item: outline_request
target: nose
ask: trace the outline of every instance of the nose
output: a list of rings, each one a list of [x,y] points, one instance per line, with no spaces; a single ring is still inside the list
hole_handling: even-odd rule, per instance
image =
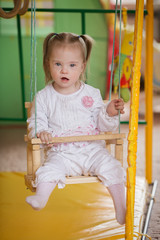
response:
[[[67,73],[68,71],[67,66],[65,66],[63,65],[61,69],[62,74],[63,73]]]

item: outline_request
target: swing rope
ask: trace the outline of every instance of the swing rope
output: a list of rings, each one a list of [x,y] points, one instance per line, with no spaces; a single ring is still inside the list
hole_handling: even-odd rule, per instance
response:
[[[37,86],[37,82],[36,65],[36,4],[35,0],[31,0],[31,60],[30,77],[31,78],[30,85],[30,100],[32,103],[33,97],[33,92],[32,94],[33,84],[33,78],[34,80],[34,87],[35,109],[35,139],[37,136],[36,137],[37,131],[37,107],[36,100]]]
[[[115,40],[115,32],[116,26],[117,12],[117,0],[116,1],[115,15],[114,26],[114,33],[113,42],[112,57],[111,72],[110,86],[109,97],[109,102],[111,99],[112,90],[113,76],[113,72],[114,58],[114,54]]]
[[[120,79],[121,71],[120,67],[121,63],[121,26],[122,12],[122,4],[121,0],[120,1],[120,23],[119,38],[119,87],[118,96],[120,99]]]
[[[31,60],[30,73],[30,102],[32,102],[33,98],[32,90],[33,86],[33,0],[31,0],[31,44],[30,42],[31,46],[30,59]]]
[[[112,57],[111,72],[110,86],[109,97],[109,102],[111,99],[112,89],[113,77],[113,73],[114,59],[114,55],[115,39],[116,24],[117,16],[117,0],[116,1],[115,13],[114,28],[114,33],[113,42]],[[120,98],[120,78],[121,72],[120,72],[121,56],[121,26],[122,10],[122,4],[121,0],[120,1],[120,18],[119,25],[120,23],[119,38],[119,85],[118,98]],[[118,114],[119,118],[119,134],[120,132],[120,110]]]
[[[120,98],[120,82],[121,68],[120,70],[121,62],[121,26],[122,12],[122,4],[121,0],[120,1],[120,23],[119,38],[119,85],[118,98]],[[119,134],[120,132],[120,109],[119,111],[119,115],[118,113],[119,119]]]
[[[35,79],[35,137],[38,137],[36,136],[37,130],[37,106],[36,101],[37,85],[37,81],[36,66],[36,1],[34,0],[34,62],[35,60],[34,65],[34,71],[35,77],[34,75]]]

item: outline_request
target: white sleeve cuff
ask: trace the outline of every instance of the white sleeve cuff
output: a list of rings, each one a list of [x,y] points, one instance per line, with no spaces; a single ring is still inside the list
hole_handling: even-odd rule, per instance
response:
[[[98,128],[99,130],[104,132],[105,131],[115,131],[117,129],[118,125],[119,117],[118,115],[114,116],[109,116],[107,112],[106,113],[106,109],[108,105],[108,103],[106,104],[104,104],[101,109],[99,113],[98,122]]]

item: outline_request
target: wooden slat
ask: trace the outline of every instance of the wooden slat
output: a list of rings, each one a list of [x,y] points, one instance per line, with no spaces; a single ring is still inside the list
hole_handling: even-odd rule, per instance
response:
[[[26,175],[24,176],[25,180],[25,184],[27,187],[29,189],[33,192],[37,191],[35,190],[37,189],[32,186],[33,176],[31,175]]]
[[[24,141],[27,142],[28,142],[28,137],[25,133],[24,137]]]
[[[32,165],[33,161],[33,157],[32,152],[33,152],[32,150],[32,146],[30,142],[28,142],[27,145],[27,175],[32,175],[33,171],[33,167],[32,169],[33,163]]]
[[[119,141],[124,141],[121,139],[107,139],[106,142],[106,144],[116,144],[118,140]],[[24,135],[24,141],[26,142],[30,141],[27,135],[28,134]]]
[[[76,176],[74,177],[66,177],[66,184],[75,184],[86,183],[90,183],[99,182],[101,181],[97,178],[99,177],[93,176],[95,177],[91,176]]]
[[[49,143],[58,143],[75,142],[87,141],[104,140],[109,140],[116,139],[125,138],[125,134],[123,133],[117,134],[119,133],[115,134],[113,133],[111,134],[107,134],[91,135],[76,136],[62,137],[55,137],[51,139],[53,140]],[[38,138],[33,138],[31,141],[32,144],[42,144],[41,140]]]

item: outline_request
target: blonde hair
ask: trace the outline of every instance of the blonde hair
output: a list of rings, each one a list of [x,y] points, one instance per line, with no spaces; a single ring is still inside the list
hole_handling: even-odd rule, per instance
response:
[[[75,44],[80,47],[81,51],[82,51],[83,59],[84,63],[87,63],[90,57],[92,47],[93,43],[93,39],[90,36],[86,35],[78,35],[71,33],[58,33],[60,34],[54,33],[49,33],[51,34],[47,35],[44,41],[43,46],[43,66],[45,74],[45,80],[46,84],[51,81],[53,80],[50,73],[49,64],[50,55],[54,46],[58,43],[67,45],[68,44]],[[84,72],[81,77],[81,78],[85,79]]]

